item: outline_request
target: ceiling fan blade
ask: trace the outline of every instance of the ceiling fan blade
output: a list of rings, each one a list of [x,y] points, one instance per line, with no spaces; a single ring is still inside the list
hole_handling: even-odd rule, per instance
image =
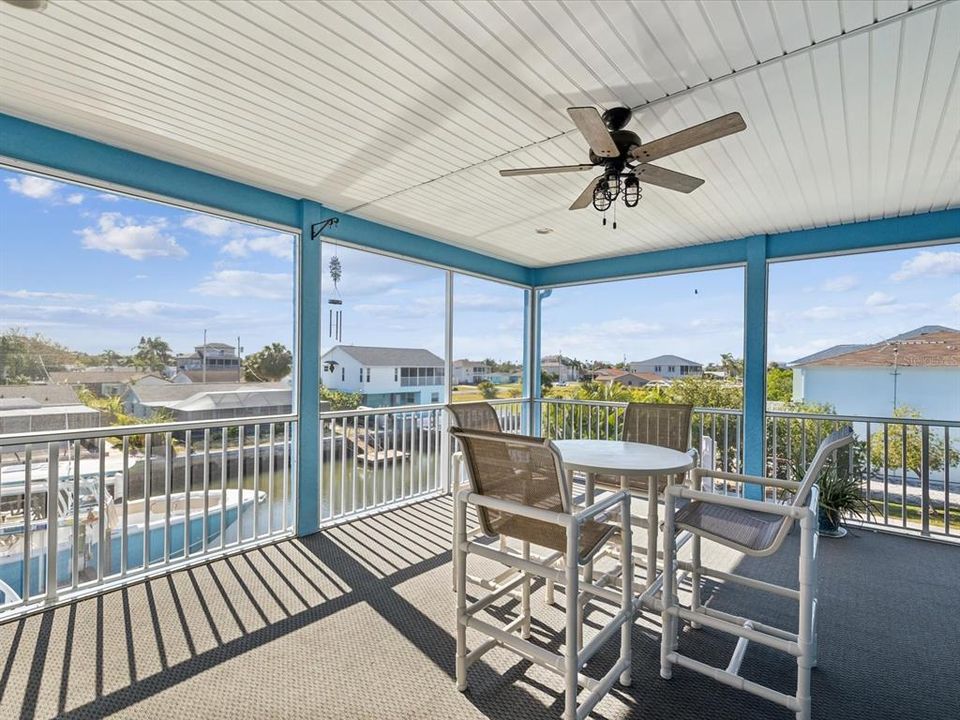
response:
[[[655,160],[689,148],[739,132],[745,129],[746,125],[740,113],[733,112],[639,146],[634,146],[629,153],[632,158],[644,162]]]
[[[599,112],[593,107],[573,107],[568,109],[568,113],[578,129],[587,141],[594,154],[600,157],[618,157],[620,152],[612,138]]]
[[[684,193],[689,193],[701,186],[705,182],[703,179],[681,173],[651,164],[641,164],[634,171],[640,182],[655,185]]]
[[[531,168],[502,169],[499,171],[500,175],[505,177],[531,175],[560,173],[584,171],[593,169],[595,166],[591,164],[578,164],[580,165],[557,166],[551,166]]]
[[[593,198],[594,190],[598,183],[602,180],[603,176],[598,176],[592,180],[584,190],[572,204],[569,208],[569,210],[576,210],[585,208],[592,204]]]

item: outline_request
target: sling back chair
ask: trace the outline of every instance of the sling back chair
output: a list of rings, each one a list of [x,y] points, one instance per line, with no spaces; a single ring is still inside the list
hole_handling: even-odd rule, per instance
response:
[[[495,408],[489,402],[476,402],[450,404],[446,407],[450,420],[450,426],[466,429],[494,432],[503,432],[501,422]],[[491,579],[468,574],[467,582],[491,590],[497,589],[501,583],[516,574],[515,568],[507,568]],[[464,482],[462,452],[457,451],[452,456],[452,484],[454,497],[458,488]],[[538,560],[553,562],[563,556],[559,551]],[[471,540],[483,534],[481,528],[477,527],[467,532]],[[452,564],[453,568],[453,583],[455,588],[457,565],[457,557],[454,551]],[[499,548],[505,552],[509,551],[506,539],[502,537]],[[552,581],[550,581],[550,591],[548,595],[548,602],[553,603]],[[455,513],[453,525],[454,539],[457,532],[457,521]],[[529,551],[525,544],[523,552]]]
[[[458,690],[466,690],[468,668],[494,646],[502,646],[565,677],[565,720],[585,718],[618,678],[623,685],[630,684],[631,634],[635,605],[632,593],[632,564],[630,555],[629,492],[610,493],[588,507],[573,512],[561,456],[549,439],[453,427],[450,432],[460,445],[469,478],[469,488],[458,488],[455,501],[457,534],[454,550],[457,557],[457,632],[456,673]],[[551,579],[565,586],[565,650],[561,656],[530,642],[530,589],[532,576]],[[613,508],[620,508],[620,560],[626,580],[620,592],[579,581],[579,571],[614,534],[618,529],[597,519]],[[520,575],[467,606],[466,600],[466,559],[472,553],[517,569]],[[578,639],[580,596],[587,593],[617,605],[620,611],[584,646]],[[475,506],[483,535],[522,540],[525,549],[522,557],[468,539],[466,531],[467,504]],[[522,587],[521,615],[502,628],[477,617],[480,612],[518,587]],[[620,629],[620,658],[599,681],[579,674],[585,663]],[[529,557],[530,543],[564,553],[565,569]],[[468,653],[465,635],[469,627],[489,637]],[[589,691],[581,704],[577,702],[578,686]]]
[[[624,413],[621,440],[625,442],[634,442],[660,446],[691,454],[695,459],[699,459],[698,452],[690,448],[692,405],[630,402]],[[595,487],[603,489],[628,489],[633,496],[648,499],[647,518],[631,518],[634,525],[647,530],[645,565],[648,579],[656,576],[657,544],[657,507],[658,499],[669,484],[685,482],[685,473],[673,477],[665,476],[658,478],[654,494],[650,494],[650,478],[632,477],[623,482],[623,478],[610,475],[597,475],[594,479]],[[585,500],[589,503],[592,499],[589,494]],[[588,568],[588,577],[592,569]]]
[[[702,477],[718,478],[726,482],[759,484],[793,492],[790,503],[768,502],[674,486],[667,488],[664,530],[664,569],[661,656],[661,678],[670,679],[674,664],[694,670],[728,685],[740,688],[787,707],[795,712],[797,720],[809,720],[811,711],[811,669],[816,663],[816,649],[818,488],[816,484],[829,458],[839,449],[853,443],[853,428],[848,426],[832,433],[823,439],[801,482],[789,481],[703,469],[693,470],[693,488],[698,488]],[[754,557],[766,557],[778,552],[792,526],[798,522],[800,526],[799,590],[716,570],[702,565],[700,554],[701,537]],[[700,579],[702,575],[787,597],[799,603],[799,621],[796,633],[706,607],[700,603]],[[755,641],[795,656],[797,663],[797,684],[795,696],[790,696],[739,676],[740,664],[749,641]],[[735,635],[739,638],[726,670],[717,668],[680,654],[677,650],[678,622],[688,620],[694,628],[702,625]],[[675,534],[678,530],[692,533],[692,563],[675,561]],[[677,597],[677,575],[679,571],[690,572],[693,592],[690,609],[680,607]]]

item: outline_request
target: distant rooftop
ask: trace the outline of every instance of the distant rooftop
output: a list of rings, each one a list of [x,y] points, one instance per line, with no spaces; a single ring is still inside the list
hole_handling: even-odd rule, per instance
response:
[[[629,365],[646,365],[651,364],[658,365],[688,365],[701,366],[701,363],[670,354],[648,358],[648,359],[636,361],[631,361]]]
[[[67,385],[47,384],[26,384],[24,385],[0,385],[0,401],[32,400],[42,406],[51,405],[74,405],[81,404],[74,390]],[[8,409],[12,408],[15,402],[7,402],[3,405]]]
[[[891,366],[895,364],[902,367],[947,367],[960,366],[960,331],[943,326],[923,326],[874,344],[838,345],[804,357],[789,363],[790,367],[809,366]]]
[[[439,367],[444,365],[444,360],[428,350],[421,348],[398,348],[367,346],[337,345],[323,355],[324,360],[329,354],[338,349],[347,354],[364,366],[371,367]]]
[[[142,404],[147,404],[179,402],[206,393],[245,392],[265,390],[290,390],[290,385],[283,382],[270,382],[268,383],[209,383],[163,384],[135,385],[130,388],[129,392],[134,393]]]

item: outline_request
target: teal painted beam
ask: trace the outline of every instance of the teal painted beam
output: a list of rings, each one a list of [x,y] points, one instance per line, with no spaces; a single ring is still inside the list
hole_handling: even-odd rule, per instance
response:
[[[421,260],[468,272],[529,286],[532,270],[520,265],[478,253],[350,215],[330,212],[340,217],[340,222],[324,233],[325,237],[352,243],[417,260]]]
[[[809,230],[795,231],[770,236],[767,255],[770,260],[809,255],[818,255],[872,250],[901,245],[917,245],[960,238],[960,208],[933,212],[837,225]]]
[[[161,160],[0,113],[0,156],[85,178],[95,183],[99,181],[180,201],[289,227],[300,227],[301,211],[298,199]],[[459,270],[526,285],[530,284],[531,270],[520,265],[491,257],[343,213],[335,213],[342,221],[328,236],[356,245],[440,264]]]
[[[745,240],[739,239],[686,247],[538,268],[533,271],[532,284],[539,286],[546,286],[595,281],[624,277],[702,269],[719,266],[743,263],[746,259]]]
[[[767,235],[767,259],[774,260],[815,255],[824,255],[883,249],[887,247],[917,245],[960,239],[960,208],[900,217],[866,221]],[[638,254],[538,268],[533,271],[532,284],[545,286],[605,280],[634,276],[695,270],[746,262],[749,237],[739,239]]]
[[[297,285],[300,326],[297,348],[297,407],[299,414],[295,451],[298,485],[296,508],[297,533],[302,536],[316,531],[319,524],[321,460],[319,402],[321,303],[321,242],[311,239],[311,226],[320,221],[328,214],[322,206],[309,200],[300,200],[299,205],[299,225],[301,230],[299,265],[299,281]]]
[[[130,188],[193,204],[202,205],[276,224],[298,227],[299,208],[296,199],[102,143],[0,113],[0,156],[87,178]]]
[[[766,236],[751,236],[746,243],[747,256],[745,280],[744,385],[743,415],[744,449],[744,471],[749,474],[765,475],[766,354],[767,318],[767,248],[769,240]],[[746,496],[753,499],[762,499],[762,488],[757,485],[748,485],[745,491]]]

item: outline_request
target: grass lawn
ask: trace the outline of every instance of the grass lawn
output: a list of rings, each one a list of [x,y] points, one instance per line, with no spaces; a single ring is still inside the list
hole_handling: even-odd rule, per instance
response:
[[[943,507],[931,507],[930,516],[930,526],[942,529],[944,525]],[[920,505],[907,504],[907,517],[908,525],[915,523],[919,525],[922,519]],[[902,517],[902,504],[888,501],[888,515],[891,522],[895,520],[900,521]],[[960,526],[960,508],[953,507],[951,502],[950,515],[951,530]],[[871,503],[878,518],[882,523],[883,513],[883,500],[872,500]]]
[[[453,392],[453,402],[473,402],[485,400],[478,387],[472,385],[459,385],[454,387]],[[520,383],[503,384],[495,386],[497,399],[507,399],[513,397],[518,397],[521,387]]]

